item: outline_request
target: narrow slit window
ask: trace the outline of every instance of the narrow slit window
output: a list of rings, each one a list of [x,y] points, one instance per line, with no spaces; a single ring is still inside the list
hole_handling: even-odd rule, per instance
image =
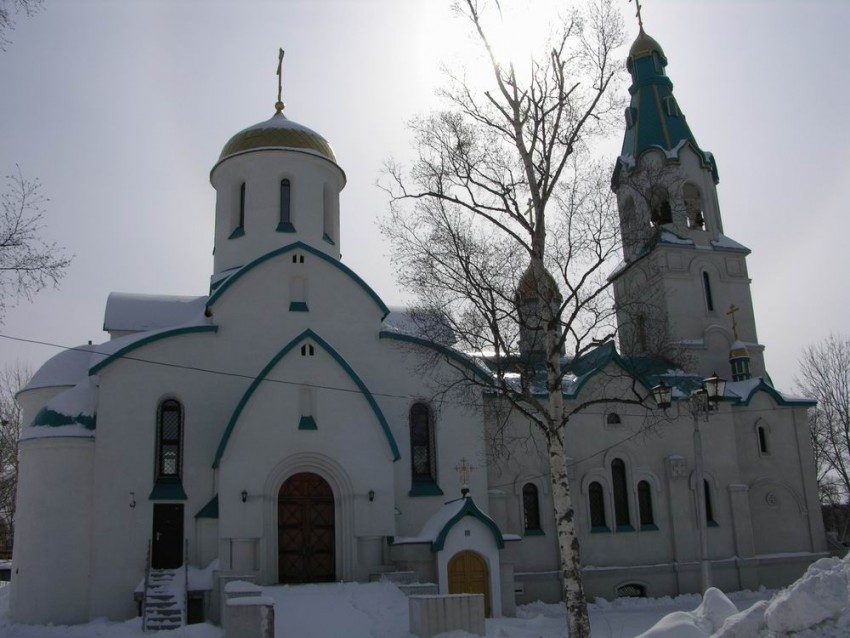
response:
[[[710,280],[708,272],[703,271],[702,275],[706,305],[708,311],[713,311],[714,307],[712,294]]]
[[[239,212],[238,225],[240,228],[244,228],[245,222],[245,215],[246,193],[246,183],[242,182],[240,189]]]
[[[764,426],[760,426],[757,428],[759,448],[761,454],[768,454],[767,435]]]
[[[179,478],[181,469],[182,435],[182,408],[179,402],[175,400],[166,400],[160,406],[158,418],[157,474],[159,478]]]
[[[434,451],[434,431],[430,408],[425,404],[420,402],[413,405],[410,410],[411,469],[413,482],[434,482],[436,477],[436,467]]]
[[[629,527],[630,523],[628,497],[625,462],[618,458],[613,460],[611,466],[614,504],[616,524],[618,529]]]
[[[523,503],[524,527],[526,533],[541,532],[540,516],[540,512],[537,486],[532,483],[526,483],[523,487],[522,493]]]
[[[640,521],[641,529],[656,529],[654,522],[653,510],[652,505],[651,488],[648,481],[640,481],[638,484],[638,500]]]
[[[592,482],[589,486],[588,493],[590,513],[591,531],[607,531],[605,511],[604,496],[602,485],[598,482]]]
[[[706,522],[710,525],[716,525],[713,513],[713,508],[708,480],[704,480],[705,509],[706,517]]]
[[[278,232],[295,232],[291,217],[291,187],[289,179],[282,179],[280,183],[279,206],[279,221],[277,229]]]

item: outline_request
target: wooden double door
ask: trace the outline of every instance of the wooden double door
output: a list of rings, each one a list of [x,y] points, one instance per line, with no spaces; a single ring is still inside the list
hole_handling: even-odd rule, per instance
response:
[[[327,482],[321,477],[315,474],[305,472],[292,475],[281,487],[278,497],[278,541],[279,583],[298,583],[329,582],[335,580],[335,537],[333,492]]]
[[[484,594],[485,616],[491,618],[491,603],[489,583],[489,571],[483,557],[475,552],[467,550],[455,554],[448,563],[448,581],[450,594],[461,593]]]

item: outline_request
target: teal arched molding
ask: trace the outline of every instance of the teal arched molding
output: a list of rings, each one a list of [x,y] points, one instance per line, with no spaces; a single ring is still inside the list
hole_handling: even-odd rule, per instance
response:
[[[164,330],[147,335],[136,340],[121,348],[90,368],[88,372],[89,376],[96,374],[116,360],[126,358],[129,353],[143,346],[153,342],[172,337],[187,334],[206,332],[217,332],[218,326],[205,324],[206,325],[186,326]]]
[[[382,312],[382,320],[390,313],[389,309],[371,287],[353,271],[338,260],[302,242],[298,241],[287,245],[265,254],[242,266],[220,283],[207,301],[207,308],[211,308],[238,279],[266,261],[295,250],[301,250],[325,261],[341,271],[356,283],[374,302]]]
[[[237,422],[242,412],[255,391],[276,365],[291,351],[304,341],[308,339],[312,340],[335,360],[355,384],[368,403],[380,424],[392,454],[394,462],[401,458],[398,446],[393,436],[385,417],[371,393],[362,380],[348,363],[332,346],[309,328],[295,338],[275,355],[252,382],[238,403],[223,434],[214,459],[213,468],[217,468],[220,463]]]
[[[496,544],[499,549],[504,549],[504,539],[496,523],[489,517],[480,511],[475,504],[470,496],[463,498],[464,502],[463,505],[456,514],[447,521],[431,545],[431,551],[436,552],[443,550],[446,538],[451,528],[466,516],[472,516],[480,521],[493,533]]]

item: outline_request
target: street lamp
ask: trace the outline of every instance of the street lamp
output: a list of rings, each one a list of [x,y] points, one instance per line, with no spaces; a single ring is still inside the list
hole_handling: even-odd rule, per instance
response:
[[[711,585],[711,568],[708,556],[707,529],[707,521],[702,444],[699,426],[701,415],[707,423],[711,409],[722,399],[725,392],[726,381],[715,374],[704,380],[701,388],[693,392],[689,400],[689,409],[693,418],[694,432],[693,436],[694,442],[695,466],[694,477],[697,506],[700,566],[700,587],[703,594]]]

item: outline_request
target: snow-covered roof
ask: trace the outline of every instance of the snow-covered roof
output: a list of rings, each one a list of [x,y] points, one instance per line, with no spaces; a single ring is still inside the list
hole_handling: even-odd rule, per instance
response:
[[[393,538],[393,544],[418,544],[431,543],[434,550],[442,551],[446,536],[451,528],[465,516],[471,516],[479,520],[492,531],[497,547],[504,548],[504,538],[495,521],[480,510],[475,504],[471,496],[466,496],[446,502],[439,510],[426,521],[418,535],[411,537],[397,537]]]
[[[130,331],[137,332],[161,329],[187,323],[204,312],[207,296],[183,296],[138,294],[114,292],[109,295],[106,305],[104,320],[104,331]]]
[[[711,245],[716,248],[735,250],[749,253],[750,249],[743,245],[722,234],[718,234],[718,239],[711,241]]]
[[[19,392],[49,387],[72,386],[77,384],[80,380],[86,376],[91,360],[91,353],[98,346],[87,344],[71,349],[64,350],[51,358],[39,368],[24,388]]]
[[[453,345],[457,340],[450,326],[444,317],[432,313],[428,313],[405,307],[390,307],[390,311],[384,319],[382,325],[382,330],[388,331],[429,340],[442,345]]]
[[[24,428],[21,438],[25,439],[49,436],[93,436],[96,425],[96,418],[97,388],[92,377],[87,377],[73,387],[51,398],[34,417],[31,427]]]

